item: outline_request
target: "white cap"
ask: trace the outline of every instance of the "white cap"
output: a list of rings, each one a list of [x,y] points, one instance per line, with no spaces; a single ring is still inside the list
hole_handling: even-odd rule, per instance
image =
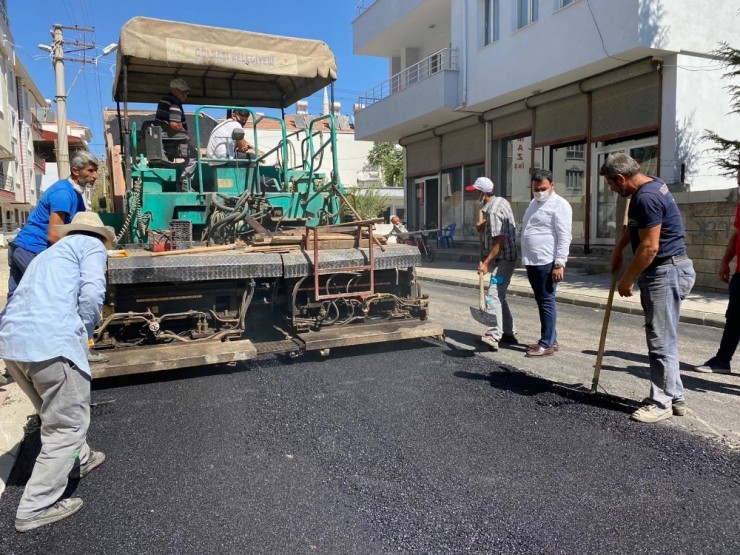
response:
[[[476,179],[473,185],[466,186],[466,190],[469,191],[478,190],[485,193],[492,193],[494,189],[494,184],[489,178],[485,177],[480,177]]]

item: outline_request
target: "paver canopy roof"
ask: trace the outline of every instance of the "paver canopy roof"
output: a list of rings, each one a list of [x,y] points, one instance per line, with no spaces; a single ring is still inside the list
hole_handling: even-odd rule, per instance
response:
[[[185,78],[190,88],[188,104],[236,104],[248,106],[277,108],[286,107],[310,95],[337,79],[336,59],[328,46],[322,41],[278,36],[141,17],[135,17],[124,24],[120,35],[113,94],[116,101],[155,103],[169,91],[169,82],[176,77]],[[123,67],[125,62],[128,68],[125,93]]]

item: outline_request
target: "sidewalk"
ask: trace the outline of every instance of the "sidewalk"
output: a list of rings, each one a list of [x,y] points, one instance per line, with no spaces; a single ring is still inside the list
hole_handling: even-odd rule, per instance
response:
[[[433,263],[424,262],[416,271],[420,280],[440,283],[456,286],[478,289],[479,279],[476,272],[478,255],[476,250],[471,248],[436,249],[436,257]],[[558,285],[556,301],[593,308],[606,308],[611,282],[611,275],[602,273],[590,274],[582,268],[568,266],[565,273],[565,280]],[[682,304],[680,322],[723,328],[728,300],[727,294],[702,291],[693,291]],[[643,314],[639,296],[639,291],[635,285],[633,297],[623,298],[615,292],[612,308],[613,311],[635,314]],[[508,290],[510,294],[526,297],[534,297],[524,267],[516,269]]]

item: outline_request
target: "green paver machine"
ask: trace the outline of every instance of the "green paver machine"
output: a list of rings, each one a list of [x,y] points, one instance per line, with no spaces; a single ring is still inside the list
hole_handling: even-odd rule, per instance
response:
[[[428,299],[422,295],[413,268],[421,262],[418,249],[405,245],[383,245],[383,238],[374,234],[374,220],[361,220],[348,201],[337,170],[337,117],[333,114],[304,119],[305,127],[288,129],[285,108],[333,83],[337,75],[334,55],[324,42],[137,17],[127,22],[121,30],[114,88],[121,153],[109,152],[109,160],[118,159],[124,169],[110,168],[123,183],[109,220],[117,220],[123,257],[109,257],[107,298],[102,319],[95,336],[95,349],[110,356],[110,362],[93,365],[93,376],[101,377],[247,360],[261,353],[283,353],[293,356],[313,350],[325,355],[334,347],[443,335],[442,327],[427,320]],[[188,104],[195,104],[195,135],[190,139],[197,152],[197,170],[188,193],[177,189],[184,163],[173,155],[173,140],[156,121],[135,120],[128,103],[156,103],[168,90],[171,79],[182,76],[190,86]],[[250,116],[243,129],[256,154],[247,159],[207,159],[203,154],[206,113],[246,108]],[[266,144],[258,130],[269,123],[275,144]],[[261,114],[255,108],[279,108],[281,117]]]

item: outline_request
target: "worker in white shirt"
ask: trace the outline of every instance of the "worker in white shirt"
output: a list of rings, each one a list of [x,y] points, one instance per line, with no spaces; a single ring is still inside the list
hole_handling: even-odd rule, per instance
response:
[[[556,305],[556,286],[563,279],[572,237],[572,210],[570,204],[562,197],[555,193],[551,172],[547,170],[538,170],[532,175],[531,182],[533,198],[525,213],[523,220],[521,238],[522,263],[526,267],[528,278],[538,306],[541,326],[540,338],[538,342],[530,346],[525,355],[531,357],[550,356],[559,350],[556,329],[557,310]]]

